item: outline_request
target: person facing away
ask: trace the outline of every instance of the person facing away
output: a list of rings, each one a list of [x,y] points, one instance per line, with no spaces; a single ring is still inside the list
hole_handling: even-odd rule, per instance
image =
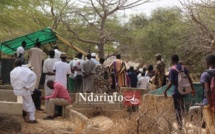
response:
[[[22,45],[21,46],[17,48],[16,52],[16,56],[18,56],[15,58],[20,58],[23,64],[24,62],[24,49],[26,46],[26,42],[24,41],[22,41]]]
[[[55,105],[62,106],[66,106],[70,104],[71,104],[71,99],[69,94],[66,88],[65,87],[65,86],[58,82],[54,82],[53,80],[49,80],[47,83],[47,86],[51,89],[53,89],[53,93],[52,94],[48,96],[42,97],[40,98],[43,99],[48,100],[47,103],[47,117],[44,118],[44,120],[52,120],[54,119]]]
[[[211,83],[212,78],[215,76],[215,55],[208,55],[205,60],[206,62],[206,67],[208,70],[203,72],[201,75],[200,82],[201,83],[203,84],[204,93],[203,102],[204,107],[203,108],[203,116],[206,123],[206,133],[213,133],[215,132],[214,128],[215,124],[214,122],[215,122],[214,114],[215,116],[214,110],[215,112],[214,105],[212,99],[212,94],[210,85]]]
[[[105,78],[105,72],[107,72],[107,68],[103,64],[105,60],[102,58],[101,57],[99,61],[100,63],[100,64],[96,66],[94,78],[95,78],[94,82],[95,92],[98,93],[104,93],[105,91],[105,87],[107,83],[107,80]]]
[[[46,76],[45,77],[45,84],[44,82],[45,94],[46,96],[51,95],[53,92],[54,91],[47,86],[47,81],[49,80],[53,80],[54,82],[55,78],[55,72],[53,71],[53,67],[56,62],[58,62],[58,60],[54,58],[55,54],[55,51],[54,50],[50,50],[52,51],[49,51],[49,58],[46,59],[43,64],[43,72]],[[47,101],[45,101],[45,108],[47,108]],[[46,110],[47,112],[47,109]]]
[[[41,107],[41,102],[40,97],[42,93],[41,92],[39,89],[40,77],[41,79],[42,71],[42,65],[43,55],[43,51],[41,49],[41,44],[40,42],[36,42],[35,47],[31,48],[29,51],[29,59],[28,64],[32,66],[33,67],[33,71],[37,76],[37,81],[36,86],[34,92],[32,96],[37,110],[42,110]]]
[[[125,62],[121,60],[121,57],[120,54],[116,55],[116,59],[111,63],[110,68],[110,73],[112,69],[114,72],[115,79],[116,85],[117,88],[122,87],[127,87],[129,82],[129,79],[126,74],[126,69]]]
[[[134,88],[138,87],[137,86],[137,81],[138,81],[136,73],[134,72],[134,68],[132,65],[129,70],[131,71],[128,73],[128,76],[130,80],[130,86]]]
[[[147,69],[147,73],[146,76],[149,76],[151,79],[155,74],[155,72],[153,68],[153,65],[149,65]]]
[[[22,66],[22,62],[21,59],[16,59],[14,63],[15,68],[10,72],[10,78],[11,84],[13,88],[14,94],[18,96],[22,96],[23,100],[23,110],[28,113],[29,117],[29,123],[37,123],[37,121],[35,119],[35,111],[36,111],[34,103],[31,96],[31,92],[33,92],[35,88],[36,82],[37,77],[35,73],[28,68],[24,67],[20,67]]]
[[[99,63],[96,59],[96,53],[92,53],[91,56],[91,60],[97,65],[99,65]]]
[[[137,76],[138,80],[142,75],[143,71],[143,68],[139,68],[139,71]]]
[[[141,89],[145,89],[149,90],[149,85],[150,77],[146,76],[145,77],[145,72],[141,73],[141,76],[138,80],[137,84],[137,88]]]
[[[157,54],[156,57],[157,65],[156,66],[155,79],[154,84],[156,87],[157,88],[161,87],[165,85],[166,85],[166,81],[165,77],[166,79],[165,74],[165,64],[162,60],[162,56],[159,54]]]
[[[76,60],[78,60],[77,55],[76,55],[74,59],[72,59],[69,63],[71,71],[71,73],[68,80],[69,80],[69,90],[70,92],[74,92],[74,73],[75,73],[73,65]]]
[[[71,70],[69,65],[66,60],[67,56],[66,58],[66,53],[62,52],[60,57],[61,59],[61,61],[55,62],[54,67],[53,65],[53,70],[55,73],[55,82],[59,82],[60,83],[67,89],[67,80],[70,74],[71,74]]]
[[[62,52],[58,50],[60,49],[59,48],[56,44],[54,47],[55,55],[55,57],[54,58],[60,61],[62,59],[60,57]]]
[[[193,86],[192,81],[189,75],[189,71],[183,66],[179,64],[179,58],[177,54],[173,54],[175,55],[172,55],[171,59],[173,66],[170,70],[169,75],[169,81],[170,81],[165,91],[164,92],[164,97],[167,97],[167,91],[173,86],[174,88],[172,96],[173,97],[173,101],[175,112],[176,118],[180,129],[181,129],[183,125],[182,122],[182,118],[184,111],[184,95],[180,94],[178,90],[178,72],[177,70],[181,71],[185,71],[184,72],[189,80],[189,81],[191,85],[192,90],[194,91],[194,90]]]
[[[88,93],[92,92],[96,92],[94,90],[94,77],[96,66],[96,65],[91,59],[91,54],[88,54],[87,56],[87,60],[82,64],[81,69],[81,70],[83,74],[83,91]]]
[[[82,58],[82,53],[78,53],[77,56],[78,59],[75,61],[74,60],[73,67],[74,72],[75,70],[74,75],[74,86],[75,92],[83,92],[82,81],[83,83],[82,77],[83,73],[82,75],[81,67],[84,61]]]
[[[78,57],[78,53],[75,57],[75,58],[72,59],[69,63],[71,69],[71,73],[70,78],[74,79],[75,72],[74,67],[75,66],[73,66],[75,61],[79,59]]]

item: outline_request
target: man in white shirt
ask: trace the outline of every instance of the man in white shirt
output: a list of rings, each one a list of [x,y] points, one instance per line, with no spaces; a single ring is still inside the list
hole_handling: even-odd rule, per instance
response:
[[[55,73],[55,82],[59,82],[60,83],[67,89],[67,79],[71,73],[71,70],[69,65],[66,60],[67,56],[66,58],[66,53],[62,52],[60,57],[61,59],[61,61],[55,62],[54,67],[53,65],[53,70]]]
[[[59,60],[60,62],[61,58],[60,57],[62,52],[60,51],[59,50],[58,46],[54,46],[55,56],[54,58]]]
[[[13,87],[14,93],[16,95],[22,96],[23,100],[23,109],[24,111],[29,113],[29,123],[37,123],[37,121],[35,119],[35,111],[36,111],[34,103],[31,96],[31,92],[33,92],[35,88],[36,82],[37,77],[35,73],[28,68],[26,67],[20,67],[22,66],[22,62],[20,59],[16,59],[14,63],[15,67],[10,73],[10,79],[12,87]]]
[[[139,74],[137,76],[138,79],[142,77],[143,69],[144,68],[139,68]]]
[[[16,57],[21,59],[22,63],[24,63],[24,49],[26,46],[26,42],[24,41],[22,41],[22,46],[18,47],[16,51]]]
[[[43,68],[43,73],[45,73],[45,75],[46,73],[44,86],[45,90],[45,96],[48,96],[52,94],[53,92],[54,91],[47,86],[47,82],[48,80],[52,80],[55,81],[55,72],[53,71],[53,67],[55,63],[56,62],[59,60],[55,59],[54,60],[55,52],[56,51],[52,50],[49,52],[49,58],[44,61]],[[45,100],[45,106],[47,112],[47,100]]]
[[[76,57],[69,62],[69,63],[71,70],[71,76],[70,74],[68,81],[69,79],[69,90],[70,92],[74,92],[74,75],[75,73],[73,65],[76,60],[78,60],[77,55],[76,56]]]
[[[91,59],[96,65],[100,64],[96,59],[96,54],[94,53],[91,54]]]
[[[137,88],[141,89],[145,89],[149,90],[149,83],[150,77],[146,76],[145,77],[145,73],[144,71],[141,75],[141,76],[138,80],[137,84]]]
[[[78,60],[76,60],[73,64],[73,68],[75,72],[74,75],[74,86],[75,92],[83,92],[83,88],[82,83],[83,82],[82,77],[83,73],[82,75],[81,67],[84,61],[82,58],[82,53],[78,53],[77,56]]]

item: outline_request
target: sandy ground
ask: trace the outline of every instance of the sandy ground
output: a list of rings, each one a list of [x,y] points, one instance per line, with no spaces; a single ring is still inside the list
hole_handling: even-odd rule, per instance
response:
[[[23,121],[22,128],[22,133],[25,134],[72,134],[73,128],[74,128],[74,124],[70,121],[61,117],[56,118],[53,120],[43,120],[43,118],[47,115],[42,111],[37,111],[36,114],[36,118],[39,123],[33,124],[27,123]]]

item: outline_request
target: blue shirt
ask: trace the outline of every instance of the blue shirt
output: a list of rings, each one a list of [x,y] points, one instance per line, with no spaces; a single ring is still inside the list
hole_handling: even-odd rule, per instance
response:
[[[129,71],[128,76],[130,80],[131,86],[132,87],[136,88],[137,87],[137,83],[138,81],[137,76],[135,72],[130,72]]]
[[[203,72],[200,79],[200,83],[204,84],[205,83],[210,83],[211,79],[212,78],[208,72]],[[205,105],[209,104],[208,103],[208,101],[206,97],[205,91],[204,90],[203,103]],[[214,74],[215,74],[215,69],[208,69]]]
[[[178,90],[177,88],[178,86],[178,73],[175,69],[171,68],[169,74],[169,79],[171,83],[172,83],[174,88],[173,91],[173,95],[181,95]],[[175,64],[177,65],[173,65],[180,71],[182,70],[182,65],[178,64]],[[189,73],[189,72],[184,66],[184,72],[187,76]]]

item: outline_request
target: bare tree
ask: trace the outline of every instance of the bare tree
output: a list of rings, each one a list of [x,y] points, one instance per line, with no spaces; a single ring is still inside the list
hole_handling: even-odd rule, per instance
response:
[[[215,18],[214,12],[215,10],[215,2],[212,0],[202,0],[199,2],[191,0],[182,0],[180,1],[185,10],[188,15],[188,19],[190,19],[190,25],[193,27],[195,27],[192,35],[187,35],[184,50],[187,54],[191,54],[190,58],[194,57],[200,53],[202,54],[206,54],[210,52],[215,51],[215,45],[214,41],[215,37],[215,26],[214,28]],[[185,47],[188,46],[189,44],[189,47]]]
[[[104,45],[109,42],[113,42],[118,40],[112,35],[112,31],[109,31],[106,27],[106,23],[109,18],[114,15],[117,11],[122,10],[130,9],[146,3],[149,2],[153,1],[151,0],[90,0],[86,2],[84,1],[79,1],[81,2],[85,5],[90,7],[94,12],[95,13],[93,17],[95,21],[94,23],[90,22],[87,15],[90,15],[88,14],[83,14],[79,12],[77,12],[87,23],[89,25],[95,28],[95,32],[98,32],[98,38],[94,40],[89,40],[84,37],[82,37],[78,34],[79,33],[72,28],[71,27],[71,22],[63,20],[63,22],[66,26],[68,30],[69,31],[73,34],[74,34],[77,39],[82,42],[92,44],[97,46],[99,51],[99,57],[104,57]]]

